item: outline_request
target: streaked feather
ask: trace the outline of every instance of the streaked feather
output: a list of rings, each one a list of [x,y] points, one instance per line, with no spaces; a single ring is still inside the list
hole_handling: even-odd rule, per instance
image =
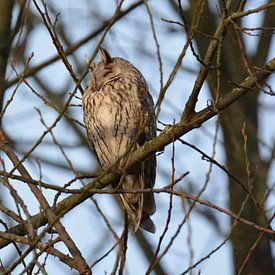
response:
[[[118,168],[123,169],[131,153],[146,142],[156,136],[156,124],[153,111],[154,109],[153,101],[145,81],[141,73],[132,65],[127,61],[121,58],[112,58],[106,50],[101,49],[101,61],[93,67],[92,77],[83,96],[84,120],[86,126],[88,139],[90,146],[95,152],[100,163],[103,169],[107,169],[119,159]],[[139,226],[150,232],[155,232],[155,227],[149,216],[155,212],[155,202],[153,193],[124,193],[119,196],[122,203],[128,215],[129,220],[132,224],[135,232]],[[118,188],[125,190],[138,190],[146,188],[151,188],[154,186],[156,174],[156,160],[155,156],[150,156],[149,158],[130,169],[127,174],[122,176],[122,180],[121,184]],[[143,126],[144,130],[137,140],[137,133]]]

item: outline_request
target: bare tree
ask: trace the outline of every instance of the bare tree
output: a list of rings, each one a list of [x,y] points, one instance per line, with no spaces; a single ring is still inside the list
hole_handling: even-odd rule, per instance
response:
[[[0,234],[1,274],[41,273],[45,274],[59,271],[67,274],[72,269],[81,274],[101,273],[122,274],[150,273],[163,274],[193,274],[209,272],[203,263],[216,265],[212,272],[230,274],[229,262],[235,274],[275,274],[272,248],[275,232],[272,227],[274,213],[274,182],[272,165],[274,158],[274,88],[275,59],[272,50],[272,36],[274,32],[274,1],[199,1],[76,1],[66,1],[26,0],[10,1],[0,0],[0,95],[1,117],[0,148],[2,152],[1,165],[1,229]],[[116,55],[132,61],[144,75],[154,98],[159,134],[132,153],[124,169],[99,170],[94,155],[88,148],[82,117],[81,98],[90,76],[90,63],[96,61],[98,49],[103,45]],[[129,228],[127,219],[116,200],[116,196],[122,193],[140,194],[155,192],[158,211],[153,217],[157,230],[154,235],[140,230],[134,234]],[[121,190],[108,187],[123,176],[125,172],[156,153],[158,162],[157,183],[153,189]],[[218,266],[218,251],[228,263],[227,271]],[[207,242],[206,234],[211,231],[216,240],[212,243]],[[226,259],[225,247],[232,250],[233,260]],[[263,113],[269,114],[267,124]],[[201,246],[205,241],[207,249]],[[229,217],[231,223],[225,224]]]

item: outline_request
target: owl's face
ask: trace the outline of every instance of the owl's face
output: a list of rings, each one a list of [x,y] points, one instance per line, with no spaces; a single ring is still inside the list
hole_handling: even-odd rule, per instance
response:
[[[132,73],[136,73],[136,69],[127,61],[121,58],[116,57],[112,58],[108,52],[103,48],[100,48],[99,52],[101,57],[101,61],[100,62],[96,64],[92,64],[91,68],[92,72],[92,76],[88,86],[89,86],[90,90],[90,91],[94,92],[100,90],[102,86],[106,84],[129,75]]]
[[[101,87],[109,82],[119,78],[121,74],[121,70],[119,65],[118,67],[116,60],[118,58],[112,58],[106,50],[102,48],[100,48],[99,53],[100,51],[101,60],[100,62],[91,66],[92,74],[92,76],[89,85],[90,86],[92,91],[96,91],[100,90]]]

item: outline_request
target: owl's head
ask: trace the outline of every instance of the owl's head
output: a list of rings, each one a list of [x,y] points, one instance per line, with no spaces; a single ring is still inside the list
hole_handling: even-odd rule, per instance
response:
[[[101,61],[96,64],[93,63],[91,66],[92,75],[91,79],[89,83],[89,88],[93,91],[99,91],[102,86],[115,80],[127,77],[131,74],[133,75],[137,73],[137,69],[133,66],[127,61],[121,58],[117,57],[111,57],[107,50],[101,47],[99,50]]]

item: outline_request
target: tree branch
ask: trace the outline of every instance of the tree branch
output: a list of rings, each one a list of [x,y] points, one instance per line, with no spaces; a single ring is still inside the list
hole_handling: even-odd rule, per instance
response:
[[[247,93],[257,85],[255,84],[263,81],[275,71],[275,58],[273,58],[260,70],[253,76],[247,77],[238,87],[231,90],[217,101],[215,108],[207,107],[192,116],[188,123],[180,122],[174,125],[166,127],[159,136],[152,140],[145,143],[145,145],[134,152],[126,168],[127,169],[145,159],[152,154],[163,149],[166,146],[193,129],[200,127],[200,125],[216,115],[228,107]],[[73,194],[59,202],[53,210],[56,216],[61,217],[66,213],[93,195],[93,190],[103,188],[111,183],[121,175],[118,172],[114,173],[110,171],[106,171],[100,176],[89,184],[82,188],[80,194]],[[44,225],[48,222],[47,218],[44,213],[40,213],[32,216],[31,220],[34,227],[37,228]],[[7,232],[16,234],[21,236],[26,234],[25,226],[20,224],[9,229]],[[0,248],[7,245],[11,242],[0,238]]]
[[[52,222],[55,228],[59,234],[60,238],[64,243],[67,247],[73,257],[79,272],[87,272],[84,274],[89,274],[89,268],[79,249],[77,247],[67,232],[65,228],[58,219],[57,219],[53,210],[42,193],[36,185],[28,184],[30,189],[35,196],[40,205],[44,211],[49,221]],[[5,137],[2,131],[0,133],[0,148],[9,158],[12,162],[14,166],[16,166],[21,175],[27,179],[32,180],[30,175],[24,166],[20,162],[18,158],[8,145]]]

